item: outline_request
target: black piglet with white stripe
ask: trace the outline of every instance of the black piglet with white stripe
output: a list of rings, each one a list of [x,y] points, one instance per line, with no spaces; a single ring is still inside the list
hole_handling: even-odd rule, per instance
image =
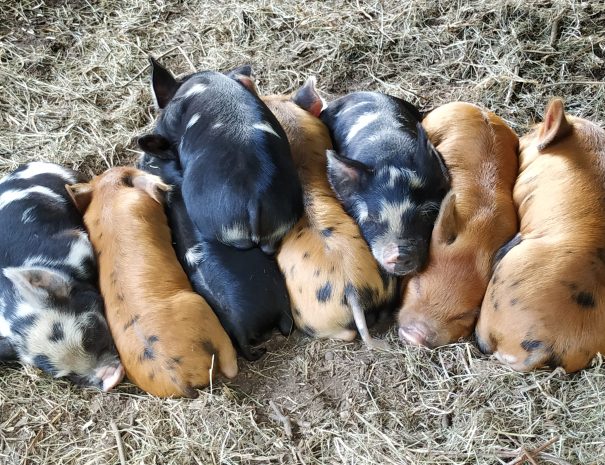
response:
[[[33,162],[22,166],[0,181],[0,314],[0,360],[16,360],[33,365],[56,377],[66,377],[78,384],[109,390],[121,380],[124,374],[104,316],[103,300],[96,286],[97,277],[95,256],[84,227],[81,216],[71,201],[64,185],[78,182],[77,173],[50,163]]]
[[[330,130],[335,150],[328,152],[328,176],[333,189],[347,211],[357,222],[377,261],[388,273],[401,276],[420,270],[426,262],[431,232],[444,196],[449,189],[450,181],[447,169],[440,155],[432,145],[421,125],[421,114],[413,105],[395,97],[375,92],[354,92],[329,103],[319,116]]]
[[[251,75],[250,67],[244,66],[226,74],[210,71],[197,72],[178,80],[166,69],[152,59],[152,88],[157,105],[161,111],[154,133],[140,138],[139,143],[145,152],[161,158],[173,158],[177,153],[183,170],[182,194],[189,214],[204,240],[215,241],[241,249],[247,249],[258,246],[266,253],[273,254],[281,240],[303,213],[302,189],[291,156],[287,136],[273,115],[258,97]]]

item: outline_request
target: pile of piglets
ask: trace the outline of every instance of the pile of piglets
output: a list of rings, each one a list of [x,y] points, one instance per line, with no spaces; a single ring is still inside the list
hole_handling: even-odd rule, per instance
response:
[[[313,77],[291,95],[260,96],[249,65],[226,72],[201,71],[178,78],[151,57],[151,87],[158,115],[153,131],[138,138],[143,154],[135,167],[115,167],[88,181],[73,171],[54,164],[35,162],[24,165],[0,180],[0,225],[5,239],[0,246],[0,360],[18,360],[81,385],[110,390],[126,376],[140,388],[158,397],[193,397],[219,373],[231,379],[238,374],[237,352],[251,362],[265,354],[264,344],[276,328],[285,336],[297,328],[311,337],[352,340],[359,334],[368,348],[389,349],[387,341],[369,335],[372,324],[397,312],[399,338],[404,342],[434,348],[475,335],[479,348],[519,372],[547,366],[576,371],[588,366],[595,354],[605,352],[605,227],[605,131],[586,120],[565,115],[562,100],[553,100],[542,123],[521,139],[495,114],[470,103],[452,102],[425,114],[404,100],[377,92],[355,92],[329,102],[322,100]]]

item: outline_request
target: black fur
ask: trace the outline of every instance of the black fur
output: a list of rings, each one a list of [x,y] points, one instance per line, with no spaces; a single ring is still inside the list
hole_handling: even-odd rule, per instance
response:
[[[273,115],[255,93],[238,83],[238,75],[248,80],[249,67],[241,67],[226,75],[212,71],[197,72],[178,81],[155,61],[153,65],[152,81],[156,99],[162,111],[158,119],[154,133],[140,139],[139,144],[144,151],[162,158],[178,155],[183,171],[182,194],[189,214],[204,240],[221,242],[242,249],[260,246],[266,253],[273,253],[288,229],[297,222],[303,211],[302,189],[291,157],[289,144],[285,133]],[[236,230],[237,234],[227,233]]]
[[[377,260],[390,274],[403,275],[420,270],[426,262],[430,235],[439,210],[439,206],[450,185],[449,173],[440,155],[432,145],[420,123],[421,115],[413,105],[398,98],[374,92],[355,92],[331,102],[320,116],[330,130],[335,151],[328,154],[328,176],[333,189],[347,211],[359,224],[362,233]],[[380,217],[385,204],[405,206],[409,201],[407,208],[401,208],[402,214],[390,221]],[[381,254],[384,244],[389,244],[398,260],[389,268],[384,262]]]
[[[240,250],[212,241],[204,241],[189,217],[180,190],[182,176],[177,160],[160,160],[146,153],[139,162],[139,168],[159,176],[167,183],[174,187],[168,195],[166,209],[172,231],[174,245],[177,256],[189,277],[195,291],[202,295],[213,309],[238,350],[247,360],[256,360],[264,354],[264,349],[252,348],[253,345],[264,341],[274,327],[278,327],[283,334],[289,334],[293,328],[289,298],[283,277],[274,259],[266,255],[259,249]],[[193,262],[187,252],[195,249],[199,255],[199,259]]]

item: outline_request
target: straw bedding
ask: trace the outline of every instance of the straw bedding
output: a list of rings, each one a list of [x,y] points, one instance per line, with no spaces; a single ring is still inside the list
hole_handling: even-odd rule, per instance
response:
[[[151,53],[179,74],[199,69],[227,69],[246,62],[254,65],[261,93],[290,93],[310,75],[318,75],[319,87],[327,98],[358,89],[379,90],[403,97],[426,109],[458,98],[479,103],[502,115],[521,135],[540,117],[548,100],[556,94],[566,99],[568,112],[605,123],[605,3],[595,1],[499,0],[446,2],[423,0],[344,1],[60,0],[0,0],[0,171],[4,173],[25,161],[44,160],[67,164],[92,176],[111,166],[132,163],[138,155],[133,139],[151,127],[154,112],[148,86],[147,53]],[[394,330],[386,325],[384,335],[394,348],[387,352],[370,352],[359,343],[316,342],[298,334],[286,339],[276,334],[263,361],[251,364],[241,361],[241,374],[228,384],[218,379],[195,400],[159,400],[143,394],[129,383],[106,395],[49,379],[37,370],[15,364],[0,366],[0,463],[5,464],[472,464],[605,464],[605,370],[599,357],[591,368],[572,376],[558,371],[517,374],[480,354],[471,343],[461,343],[432,351],[399,345]]]

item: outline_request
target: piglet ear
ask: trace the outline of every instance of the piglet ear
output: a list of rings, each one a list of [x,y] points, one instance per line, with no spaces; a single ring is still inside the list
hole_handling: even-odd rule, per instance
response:
[[[460,223],[456,209],[456,194],[450,191],[443,200],[441,206],[439,214],[435,224],[435,228],[437,232],[439,242],[448,245],[454,242],[460,229]]]
[[[559,99],[555,99],[548,104],[544,120],[538,134],[538,150],[543,150],[551,144],[563,139],[572,132],[572,126],[567,120],[565,116],[563,100]]]
[[[162,159],[172,160],[177,159],[177,155],[173,149],[168,139],[162,136],[155,134],[150,134],[139,137],[137,141],[139,147],[145,152]]]
[[[165,193],[171,190],[171,186],[162,182],[160,177],[146,173],[141,172],[140,174],[135,175],[132,179],[133,186],[145,192],[159,204],[163,204]]]
[[[73,202],[80,212],[81,214],[85,213],[92,199],[93,189],[89,183],[78,183],[76,184],[66,184],[65,187],[69,195]]]
[[[13,284],[16,290],[21,297],[33,305],[39,305],[49,298],[66,298],[70,295],[71,285],[68,279],[63,275],[46,268],[26,267],[10,267],[3,270],[4,274]]]
[[[328,170],[328,177],[333,190],[342,201],[359,189],[373,170],[368,166],[361,162],[346,157],[339,154],[332,150],[327,150]]]
[[[162,109],[166,107],[166,106],[174,96],[180,85],[173,75],[166,68],[161,65],[150,55],[149,58],[152,70],[151,77],[152,92],[154,97],[157,108]]]
[[[451,182],[449,171],[442,156],[430,140],[427,133],[421,123],[417,122],[418,146],[418,159],[421,160],[424,158],[424,153],[428,152],[428,156],[436,162],[442,175],[445,180],[448,188]]]
[[[230,78],[238,82],[249,90],[249,91],[258,96],[259,95],[254,79],[254,75],[253,70],[251,65],[243,65],[233,69],[225,74]]]
[[[318,117],[323,109],[326,107],[326,103],[319,94],[316,88],[316,78],[312,76],[307,79],[307,80],[303,86],[293,94],[292,101],[298,105],[298,106],[312,114],[313,116]]]

